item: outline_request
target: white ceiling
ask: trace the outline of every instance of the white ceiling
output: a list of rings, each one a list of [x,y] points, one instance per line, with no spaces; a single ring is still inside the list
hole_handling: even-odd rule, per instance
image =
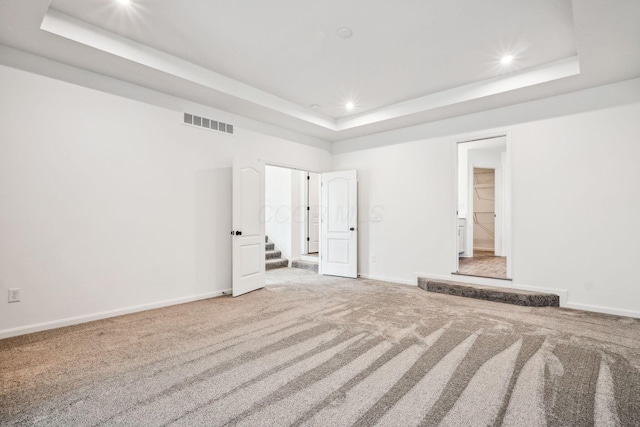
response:
[[[248,0],[226,1],[131,0],[129,8],[110,0],[0,0],[0,44],[255,119],[331,141],[336,141],[527,101],[640,76],[640,1],[636,0],[449,0],[406,0],[392,3],[387,0]],[[516,60],[509,66],[500,65],[499,58],[506,54],[515,54]],[[352,28],[354,35],[344,40],[335,33],[342,27]],[[344,102],[352,100],[358,105],[354,114],[344,111]],[[317,112],[309,108],[313,103],[321,106]]]

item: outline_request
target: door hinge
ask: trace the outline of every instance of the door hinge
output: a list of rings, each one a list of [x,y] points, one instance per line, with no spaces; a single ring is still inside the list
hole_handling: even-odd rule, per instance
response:
[[[308,212],[310,209],[310,207],[308,205],[307,208]]]
[[[310,176],[308,174],[307,176],[307,180],[310,180]]]
[[[311,238],[307,237],[307,241],[310,241],[310,239]]]

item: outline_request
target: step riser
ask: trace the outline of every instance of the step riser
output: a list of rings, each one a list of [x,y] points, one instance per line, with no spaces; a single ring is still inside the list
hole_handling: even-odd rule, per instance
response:
[[[541,293],[485,287],[470,285],[462,283],[422,278],[418,278],[418,286],[422,289],[431,292],[490,301],[530,307],[559,307],[559,296],[554,294]]]
[[[318,271],[318,264],[316,263],[307,262],[303,261],[292,261],[292,265],[291,266],[292,268],[296,268],[303,269],[315,272],[317,273]]]
[[[281,259],[279,260],[266,262],[265,267],[266,270],[271,270],[275,269],[288,267],[288,261],[285,259]]]
[[[265,254],[265,259],[271,259],[280,258],[281,256],[281,251],[277,251],[273,250],[274,251],[266,251]]]
[[[266,243],[265,246],[265,250],[267,251],[274,250],[275,248],[275,244],[273,243]]]

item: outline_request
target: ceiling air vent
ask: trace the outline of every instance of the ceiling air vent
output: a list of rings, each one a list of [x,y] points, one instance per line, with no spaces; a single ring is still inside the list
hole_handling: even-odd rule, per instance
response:
[[[234,127],[233,125],[217,121],[212,119],[199,116],[187,113],[184,113],[184,117],[183,122],[184,124],[209,130],[227,134],[234,134]]]

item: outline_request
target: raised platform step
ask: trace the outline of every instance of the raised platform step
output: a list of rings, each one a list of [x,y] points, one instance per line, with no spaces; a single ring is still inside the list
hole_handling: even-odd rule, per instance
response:
[[[274,250],[275,246],[275,244],[273,243],[265,243],[265,250],[268,251]]]
[[[422,289],[427,291],[451,295],[504,303],[523,306],[540,307],[559,307],[559,296],[554,294],[536,292],[514,289],[492,287],[475,285],[464,283],[435,279],[425,278],[420,277],[418,280],[418,286]]]
[[[288,259],[276,258],[274,259],[267,259],[265,262],[265,268],[266,270],[270,270],[280,268],[288,267]]]
[[[281,258],[281,251],[277,250],[266,250],[265,253],[265,259],[270,259]]]
[[[296,268],[308,270],[316,272],[318,272],[318,264],[317,262],[302,260],[296,260],[292,262],[291,268]]]

